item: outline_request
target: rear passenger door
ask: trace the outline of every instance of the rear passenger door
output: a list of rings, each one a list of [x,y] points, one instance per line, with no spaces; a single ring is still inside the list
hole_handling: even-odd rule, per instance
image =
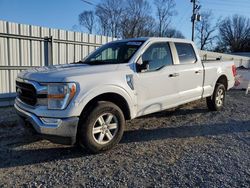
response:
[[[192,44],[188,43],[175,43],[175,45],[177,56],[177,63],[175,67],[178,74],[178,91],[180,98],[180,103],[184,103],[199,99],[201,97],[203,90],[203,67],[200,61],[198,61],[198,57],[197,57],[193,47]]]

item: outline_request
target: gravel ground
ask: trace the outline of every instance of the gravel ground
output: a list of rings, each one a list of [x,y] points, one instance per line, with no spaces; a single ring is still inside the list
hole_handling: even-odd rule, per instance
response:
[[[54,144],[44,140],[39,140],[19,124],[13,108],[0,108],[0,187],[49,187],[53,186],[60,187],[134,187],[250,187],[250,95],[245,96],[243,91],[234,91],[228,93],[225,109],[221,112],[209,112],[204,101],[199,101],[174,109],[129,121],[124,137],[120,144],[112,150],[98,155],[93,155],[77,148]]]

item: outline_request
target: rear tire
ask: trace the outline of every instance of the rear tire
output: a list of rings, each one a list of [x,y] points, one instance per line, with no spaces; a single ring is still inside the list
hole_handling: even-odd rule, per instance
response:
[[[95,108],[87,112],[88,116],[82,117],[80,119],[79,126],[79,132],[78,134],[79,138],[78,142],[81,147],[85,147],[93,153],[99,153],[108,150],[112,148],[117,144],[118,144],[121,139],[123,135],[125,124],[125,119],[123,114],[120,108],[116,105],[110,102],[103,102],[105,101],[96,103]]]
[[[220,83],[217,83],[215,87],[215,88],[214,92],[212,96],[206,98],[207,106],[209,110],[214,111],[218,111],[222,110],[222,109],[224,106],[226,90],[224,85]]]

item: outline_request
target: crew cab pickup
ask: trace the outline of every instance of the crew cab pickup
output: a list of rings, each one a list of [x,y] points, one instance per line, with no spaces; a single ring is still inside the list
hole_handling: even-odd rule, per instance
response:
[[[107,150],[118,144],[122,137],[126,120],[128,120],[174,107],[193,101],[206,98],[208,109],[218,111],[223,108],[226,91],[233,87],[235,80],[236,69],[233,62],[211,61],[202,61],[193,42],[182,39],[158,38],[136,38],[111,42],[102,46],[82,60],[71,64],[43,67],[27,70],[20,73],[16,80],[17,96],[15,102],[15,108],[24,121],[26,126],[30,125],[38,133],[55,142],[67,144],[77,144],[95,153]]]

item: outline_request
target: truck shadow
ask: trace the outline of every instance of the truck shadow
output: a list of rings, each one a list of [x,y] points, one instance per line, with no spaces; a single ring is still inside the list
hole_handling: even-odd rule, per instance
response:
[[[238,133],[245,132],[249,132],[250,130],[250,121],[234,121],[229,123],[215,124],[209,124],[188,126],[172,127],[164,128],[148,129],[130,130],[126,131],[123,137],[122,142],[123,143],[140,142],[144,142],[157,140],[185,138],[197,137],[210,136],[214,136],[226,134]]]
[[[234,122],[219,124],[185,126],[175,127],[160,128],[148,130],[143,129],[135,130],[130,130],[126,131],[122,140],[121,143],[126,144],[136,142],[145,142],[157,140],[172,139],[185,138],[209,136],[215,136],[217,135],[228,134],[246,132],[250,131],[250,121],[234,121]],[[58,146],[52,148],[30,149],[18,149],[17,146],[23,146],[30,143],[38,141],[36,138],[27,140],[23,134],[22,141],[20,140],[15,144],[5,147],[0,148],[1,153],[0,158],[0,168],[7,168],[12,167],[29,165],[60,160],[64,160],[76,158],[80,158],[84,159],[84,157],[92,155],[85,150],[80,149],[76,147],[72,147]]]
[[[71,159],[85,156],[90,155],[90,154],[83,150],[77,147],[76,147],[57,146],[59,147],[48,148],[34,149],[21,149],[21,150],[13,148],[3,149],[1,149],[0,164],[0,169],[3,168],[15,167],[20,166],[31,165],[35,164],[48,162],[60,160]]]

